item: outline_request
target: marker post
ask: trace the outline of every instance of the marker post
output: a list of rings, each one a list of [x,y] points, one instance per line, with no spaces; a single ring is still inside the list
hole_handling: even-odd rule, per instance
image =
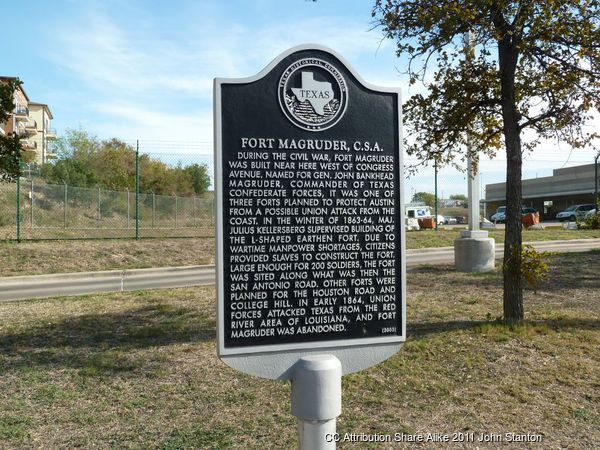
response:
[[[341,391],[342,364],[334,355],[315,355],[301,358],[295,366],[293,372],[291,402],[292,414],[298,418],[298,424],[299,446],[300,450],[326,450],[335,449],[336,444],[333,438],[336,432],[336,419],[341,413],[342,400]]]

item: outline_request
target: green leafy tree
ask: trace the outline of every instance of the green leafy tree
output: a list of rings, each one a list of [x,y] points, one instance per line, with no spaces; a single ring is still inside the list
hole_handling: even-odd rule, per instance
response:
[[[21,153],[21,147],[20,138],[15,132],[5,135],[0,133],[0,182],[7,181],[9,182],[14,181],[21,175],[20,163]],[[4,82],[0,82],[0,127],[9,119],[15,108],[14,97],[14,92],[23,83],[17,79],[10,79]]]
[[[58,184],[66,183],[67,185],[81,187],[92,187],[98,185],[100,180],[93,167],[92,161],[95,156],[100,150],[100,143],[92,136],[82,130],[67,130],[64,135],[55,141],[53,145],[53,151],[57,156],[56,161],[42,166],[40,172],[42,176],[47,182]]]
[[[423,192],[418,192],[413,195],[412,202],[415,203],[419,203],[421,202],[428,206],[432,207],[432,209],[435,205],[435,196],[433,193]]]
[[[198,195],[203,195],[207,191],[209,187],[211,182],[210,177],[207,166],[204,164],[193,164],[186,167],[187,177],[191,180],[194,192]]]
[[[397,41],[397,55],[407,57],[410,83],[423,82],[426,92],[413,95],[405,104],[405,119],[408,133],[407,152],[421,157],[450,163],[460,154],[468,153],[475,158],[482,153],[492,156],[503,147],[507,154],[504,284],[504,320],[511,325],[523,318],[522,238],[521,231],[522,155],[545,139],[560,139],[575,148],[592,145],[597,136],[593,129],[585,126],[599,107],[600,80],[600,9],[598,0],[376,0],[372,13],[388,38]],[[471,37],[465,47],[463,37],[468,31]]]
[[[102,185],[108,189],[119,190],[127,189],[131,190],[135,190],[136,150],[131,146],[115,138],[102,142],[99,150],[93,157],[91,161],[92,167],[96,175],[101,181]]]
[[[453,194],[448,197],[452,200],[460,201],[463,202],[467,202],[468,200],[467,196],[462,194]]]
[[[460,202],[465,208],[468,207],[468,198],[466,195],[460,194],[454,194],[449,196],[450,199],[453,200]]]
[[[103,188],[115,190],[135,190],[136,158],[136,150],[130,145],[117,139],[100,140],[83,130],[67,130],[62,138],[57,140],[53,149],[58,159],[41,167],[41,174],[47,182],[59,184],[65,183],[71,186],[84,187],[102,186]],[[207,165],[192,164],[188,166],[178,165],[173,167],[160,160],[151,158],[143,153],[140,157],[140,191],[166,195],[202,195],[210,185]]]

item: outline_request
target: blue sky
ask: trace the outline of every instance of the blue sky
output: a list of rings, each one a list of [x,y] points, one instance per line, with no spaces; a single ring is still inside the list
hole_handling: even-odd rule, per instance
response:
[[[162,1],[154,0],[29,0],[11,4],[9,20],[3,21],[2,37],[5,44],[0,51],[0,75],[19,76],[31,100],[48,104],[54,116],[53,126],[61,134],[68,128],[82,128],[101,138],[115,137],[128,141],[141,140],[141,146],[156,153],[193,153],[202,155],[200,159],[210,163],[212,156],[212,81],[214,77],[244,77],[256,74],[280,53],[293,46],[306,43],[318,43],[336,50],[369,82],[380,85],[401,87],[406,98],[409,93],[406,78],[398,74],[403,62],[396,57],[394,43],[382,39],[381,30],[373,28],[371,14],[372,0],[322,0],[315,2],[300,0],[195,0]],[[570,154],[570,149],[552,144],[531,155],[525,165],[525,177],[550,175],[552,168],[593,162],[593,153],[580,151]],[[452,193],[466,193],[466,183],[460,173],[445,168],[440,180]],[[483,183],[503,181],[503,162],[482,162]],[[407,190],[432,190],[431,169],[413,181]]]
[[[49,104],[54,115],[54,125],[58,131],[81,127],[101,137],[118,137],[128,140],[185,140],[212,143],[212,78],[217,77],[239,77],[253,75],[284,50],[300,43],[317,42],[337,50],[371,82],[393,85],[401,81],[394,67],[397,63],[392,42],[382,42],[379,31],[371,31],[370,2],[324,1],[316,3],[299,0],[273,1],[130,1],[126,0],[80,1],[35,1],[21,2],[13,10],[16,15],[4,31],[16,45],[4,47],[1,69],[4,74],[19,76],[31,100]]]

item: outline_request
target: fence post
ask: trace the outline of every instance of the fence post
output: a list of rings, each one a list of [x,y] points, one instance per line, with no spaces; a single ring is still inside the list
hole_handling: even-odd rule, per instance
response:
[[[154,230],[155,224],[155,208],[156,204],[155,199],[155,194],[153,190],[152,193],[152,227]]]
[[[19,172],[17,178],[17,183],[16,190],[17,188],[16,210],[16,224],[17,242],[21,242],[21,207],[20,202],[21,192],[21,185],[20,181],[21,175],[21,164],[19,161]]]
[[[64,198],[63,219],[63,223],[65,230],[68,226],[68,208],[68,187],[65,181],[64,184]]]
[[[136,203],[135,208],[135,214],[136,236],[136,240],[140,240],[140,205],[139,201],[140,201],[139,197],[140,191],[140,172],[139,149],[139,140],[136,140],[136,178],[135,182],[136,190],[135,199]]]
[[[34,198],[34,183],[32,175],[31,177],[31,172],[29,172],[30,174],[30,229],[33,229],[33,218]]]
[[[179,227],[178,226],[178,198],[176,194],[175,196],[175,228]]]
[[[196,229],[197,227],[196,208],[196,197],[194,196],[192,197],[193,201],[193,225]]]
[[[130,227],[130,193],[128,188],[126,188],[127,196],[127,229],[131,228]]]
[[[98,187],[97,206],[98,209],[97,214],[98,218],[97,225],[99,229],[101,222],[101,189],[99,185]]]

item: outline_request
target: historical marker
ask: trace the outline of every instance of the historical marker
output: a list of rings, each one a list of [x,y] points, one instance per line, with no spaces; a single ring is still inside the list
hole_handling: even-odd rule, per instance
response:
[[[340,359],[344,373],[367,368],[396,352],[405,338],[405,281],[400,91],[368,85],[334,52],[318,46],[302,46],[283,53],[255,78],[215,80],[215,179],[217,210],[217,260],[218,350],[222,360],[241,371],[271,378],[290,378],[288,369],[302,356],[328,353]]]

